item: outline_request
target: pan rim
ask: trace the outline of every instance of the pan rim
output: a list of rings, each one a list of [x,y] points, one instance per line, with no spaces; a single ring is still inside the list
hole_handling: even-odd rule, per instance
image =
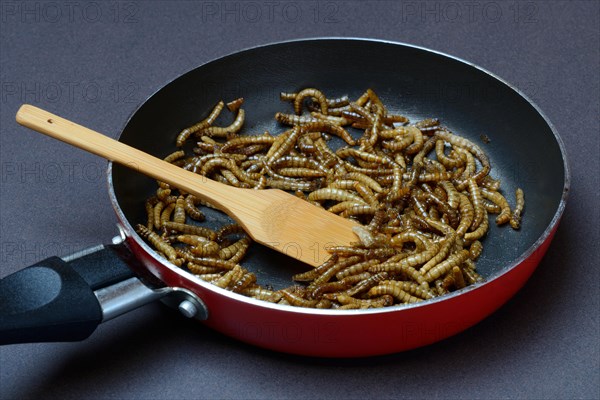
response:
[[[119,140],[125,128],[142,107],[153,97],[176,80],[198,69],[214,62],[221,61],[229,57],[259,49],[295,43],[326,41],[341,41],[375,43],[412,48],[444,57],[457,61],[490,76],[511,89],[528,102],[543,119],[550,129],[559,147],[563,163],[564,179],[561,199],[551,221],[537,240],[517,258],[499,270],[482,282],[474,284],[448,294],[413,304],[405,304],[375,309],[353,310],[316,309],[276,304],[255,299],[223,289],[204,281],[190,273],[170,263],[155,252],[135,231],[119,205],[114,188],[112,177],[112,162],[108,162],[107,173],[107,179],[110,201],[127,236],[132,239],[150,256],[163,267],[195,285],[232,299],[253,305],[279,311],[292,312],[302,314],[335,316],[346,317],[354,315],[361,315],[380,314],[426,307],[482,288],[510,272],[534,254],[551,235],[557,226],[564,212],[571,185],[570,171],[565,145],[557,130],[545,113],[526,95],[520,90],[499,76],[469,61],[443,52],[420,46],[407,43],[374,38],[354,37],[313,37],[274,42],[250,47],[229,53],[201,64],[171,80],[159,88],[138,105],[134,111],[128,117],[119,134]]]

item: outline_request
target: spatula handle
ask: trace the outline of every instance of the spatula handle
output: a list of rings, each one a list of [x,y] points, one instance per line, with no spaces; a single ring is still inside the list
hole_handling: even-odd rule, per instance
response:
[[[234,195],[236,189],[211,180],[207,178],[185,170],[97,132],[34,106],[25,104],[20,107],[15,118],[19,124],[104,158],[123,165],[151,177],[167,183],[223,208],[227,209],[226,199]]]

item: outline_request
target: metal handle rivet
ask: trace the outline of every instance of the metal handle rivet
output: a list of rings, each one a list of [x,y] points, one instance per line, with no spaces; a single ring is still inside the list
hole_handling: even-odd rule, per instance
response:
[[[188,318],[192,318],[196,315],[198,311],[196,306],[191,301],[187,300],[183,300],[178,306],[179,311],[186,317]]]

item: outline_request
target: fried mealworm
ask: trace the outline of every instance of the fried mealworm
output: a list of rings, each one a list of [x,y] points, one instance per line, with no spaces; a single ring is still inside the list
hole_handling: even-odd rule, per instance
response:
[[[227,289],[266,301],[306,307],[352,309],[424,300],[480,281],[474,262],[482,252],[481,241],[489,227],[487,213],[498,214],[496,223],[518,227],[523,205],[523,192],[517,192],[516,206],[512,212],[500,190],[500,182],[488,176],[491,168],[487,155],[473,142],[450,131],[436,119],[429,118],[412,123],[399,112],[391,113],[373,90],[368,88],[356,101],[343,97],[329,99],[315,87],[295,93],[282,93],[280,98],[293,103],[293,113],[282,109],[274,119],[290,127],[282,133],[245,135],[243,97],[228,102],[227,107],[236,117],[227,127],[212,126],[225,104],[219,102],[204,121],[182,130],[175,143],[181,148],[192,133],[199,139],[190,156],[181,149],[165,157],[168,162],[228,185],[244,188],[265,189],[276,188],[291,191],[298,197],[356,222],[357,243],[347,246],[326,246],[332,255],[324,264],[293,278],[306,284],[307,288],[292,287],[278,292],[263,288],[254,275],[240,265],[250,246],[250,240],[239,225],[227,225],[216,232],[198,225],[186,224],[187,217],[203,222],[202,206],[213,206],[159,180],[156,195],[145,203],[147,220],[145,237],[159,254],[204,279]],[[345,130],[350,124],[355,130]]]
[[[403,290],[399,287],[395,285],[387,284],[381,284],[370,289],[367,295],[372,297],[386,295],[391,295],[401,303],[416,303],[422,301],[422,299],[411,295]]]
[[[140,235],[146,239],[159,251],[165,254],[169,260],[169,261],[173,262],[178,258],[174,248],[166,242],[156,233],[151,231],[146,227],[140,224],[136,225],[136,230]]]
[[[324,94],[320,91],[316,89],[312,88],[304,89],[297,94],[294,99],[294,110],[297,115],[300,115],[302,111],[302,103],[306,97],[311,97],[319,103],[320,107],[322,113],[326,115],[328,110],[328,106],[327,99]]]
[[[516,192],[516,205],[511,216],[510,220],[510,224],[513,229],[520,229],[521,216],[525,203],[523,190],[517,187]]]
[[[469,250],[461,250],[460,252],[450,255],[447,259],[442,262],[438,264],[425,274],[424,278],[427,282],[431,282],[441,276],[446,274],[450,269],[459,264],[469,257]]]
[[[200,133],[209,137],[226,137],[229,135],[234,134],[240,131],[244,123],[245,117],[245,110],[240,108],[237,112],[236,118],[229,126],[225,127],[217,127],[211,126],[200,130]]]
[[[225,105],[223,101],[219,101],[207,118],[181,131],[176,140],[177,147],[182,147],[184,143],[189,137],[190,135],[210,126],[214,122],[221,112]]]
[[[491,201],[495,204],[499,206],[501,210],[500,214],[496,218],[496,225],[502,225],[507,223],[510,221],[511,215],[510,207],[506,199],[499,192],[495,192],[482,187],[481,192],[483,197]]]

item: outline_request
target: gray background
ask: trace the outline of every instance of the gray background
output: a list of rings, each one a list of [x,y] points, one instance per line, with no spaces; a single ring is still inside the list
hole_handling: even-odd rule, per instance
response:
[[[103,325],[83,343],[13,345],[0,348],[0,399],[52,398],[403,398],[600,398],[598,329],[599,155],[599,1],[514,2],[510,1],[402,1],[212,2],[176,1],[0,2],[1,127],[1,203],[0,276],[4,276],[47,256],[65,254],[106,241],[116,234],[115,220],[107,195],[103,161],[16,125],[13,116],[21,103],[31,102],[115,137],[138,104],[171,79],[211,59],[248,47],[286,39],[322,36],[356,36],[395,40],[424,46],[472,61],[516,85],[544,110],[565,141],[572,169],[572,190],[563,221],[545,258],[523,290],[491,317],[462,334],[429,347],[400,354],[357,360],[322,360],[278,354],[234,341],[155,304]]]

